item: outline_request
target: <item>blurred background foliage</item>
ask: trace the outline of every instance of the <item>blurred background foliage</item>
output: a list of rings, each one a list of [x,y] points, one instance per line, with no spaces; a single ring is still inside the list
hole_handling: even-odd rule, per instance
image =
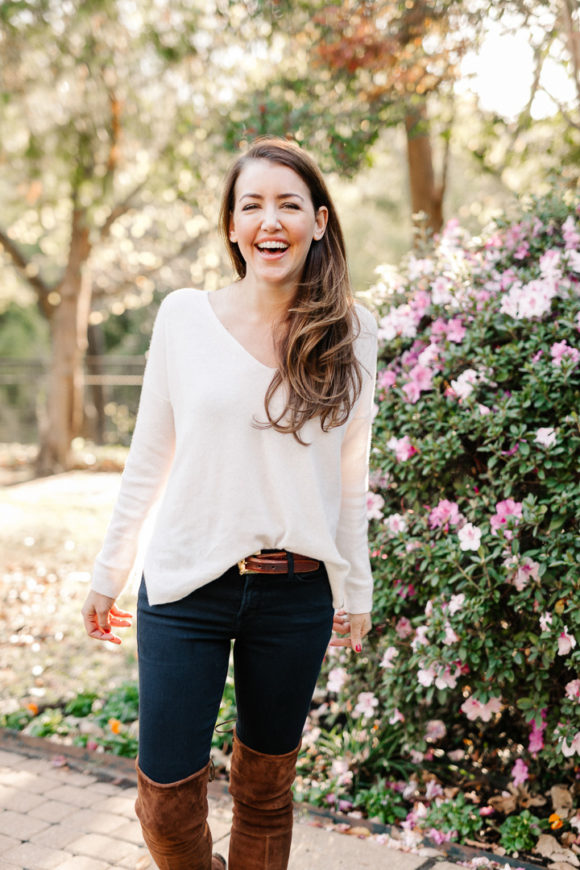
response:
[[[157,304],[163,294],[184,284],[211,289],[232,279],[216,228],[221,182],[232,156],[259,133],[292,136],[314,154],[326,171],[344,223],[355,290],[362,293],[373,284],[376,265],[399,260],[413,242],[412,215],[420,211],[435,232],[452,216],[476,234],[494,215],[527,192],[542,193],[555,181],[575,187],[580,163],[580,47],[578,0],[509,0],[500,4],[479,0],[253,0],[241,3],[230,0],[9,0],[0,5],[0,205],[0,398],[6,409],[0,439],[39,440],[39,470],[49,472],[71,467],[71,441],[80,434],[126,441],[131,421],[119,430],[113,422],[120,406],[134,411],[138,383],[113,385],[124,364],[103,385],[102,356],[143,356]],[[492,101],[474,76],[479,61],[497,73]],[[5,360],[39,359],[15,384]],[[104,427],[102,417],[107,407],[113,426]]]

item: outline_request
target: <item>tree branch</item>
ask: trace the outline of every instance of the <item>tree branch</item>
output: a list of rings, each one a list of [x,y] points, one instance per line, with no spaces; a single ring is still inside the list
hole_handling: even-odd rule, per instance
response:
[[[146,278],[150,278],[164,268],[169,266],[176,260],[192,251],[197,252],[203,242],[214,230],[206,229],[193,239],[189,239],[180,246],[179,250],[163,259],[158,265],[145,270],[139,270],[138,275],[119,284],[115,285],[114,293],[109,294],[95,289],[93,296],[96,299],[101,299],[127,291],[134,289],[135,279],[139,277]]]
[[[562,7],[564,23],[574,74],[574,80],[579,104],[580,106],[580,35],[577,24],[574,19],[574,13],[578,13],[578,3],[574,0],[563,0]]]
[[[0,228],[0,245],[10,257],[13,265],[19,273],[35,291],[41,304],[45,301],[49,294],[58,284],[49,285],[37,274],[31,274],[31,268],[35,268],[32,262],[25,257],[17,245],[7,234],[4,230]]]
[[[559,111],[566,122],[570,126],[576,129],[580,130],[580,123],[576,121],[569,115],[567,110],[563,104],[551,93],[543,86],[542,87],[543,92],[557,105]]]
[[[147,178],[134,187],[127,195],[124,200],[115,205],[99,230],[99,238],[103,240],[108,237],[111,228],[115,221],[129,211],[132,207],[134,197],[147,185]]]

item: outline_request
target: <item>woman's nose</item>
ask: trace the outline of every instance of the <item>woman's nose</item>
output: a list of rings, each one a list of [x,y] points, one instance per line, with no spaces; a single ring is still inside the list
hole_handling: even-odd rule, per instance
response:
[[[280,223],[278,213],[276,207],[271,207],[266,209],[265,207],[262,220],[262,228],[265,230],[275,229],[280,227]]]

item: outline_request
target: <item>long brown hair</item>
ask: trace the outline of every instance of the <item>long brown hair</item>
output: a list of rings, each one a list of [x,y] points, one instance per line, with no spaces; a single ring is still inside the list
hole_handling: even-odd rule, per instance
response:
[[[293,142],[273,137],[264,137],[257,140],[233,163],[225,183],[220,215],[220,227],[236,272],[241,279],[246,275],[246,264],[236,243],[229,238],[230,218],[235,206],[235,185],[244,165],[253,160],[265,160],[288,167],[298,174],[309,188],[315,214],[322,205],[328,209],[328,220],[323,238],[312,242],[297,291],[277,340],[278,367],[265,395],[265,409],[268,422],[260,425],[293,435],[301,444],[300,429],[308,421],[319,416],[322,430],[327,431],[346,422],[361,390],[362,384],[361,366],[355,355],[354,342],[360,330],[360,323],[354,307],[343,236],[337,213],[320,170],[312,158]],[[281,386],[287,388],[287,400],[282,413],[273,415],[269,406],[274,395]]]

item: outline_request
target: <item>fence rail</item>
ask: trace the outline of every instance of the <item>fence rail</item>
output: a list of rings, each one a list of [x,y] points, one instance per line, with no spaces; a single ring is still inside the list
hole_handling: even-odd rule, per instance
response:
[[[129,356],[103,355],[85,357],[84,366],[85,406],[87,425],[87,436],[113,443],[127,443],[133,427],[138,401],[139,392],[137,388],[142,384],[146,357],[139,355]],[[32,442],[37,440],[38,421],[46,401],[46,386],[49,364],[49,358],[16,359],[12,358],[0,358],[0,441],[15,441]]]

